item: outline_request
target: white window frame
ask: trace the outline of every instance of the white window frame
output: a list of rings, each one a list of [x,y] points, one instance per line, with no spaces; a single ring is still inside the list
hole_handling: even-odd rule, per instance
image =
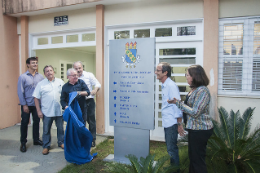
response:
[[[195,19],[193,20],[181,20],[173,21],[159,22],[136,24],[127,25],[111,26],[106,26],[106,30],[107,36],[106,35],[107,40],[105,40],[106,46],[105,55],[105,64],[107,64],[105,67],[105,105],[110,105],[109,104],[109,94],[108,96],[109,90],[109,67],[107,66],[109,63],[109,40],[114,40],[114,31],[123,31],[130,30],[129,36],[130,35],[129,39],[134,39],[134,30],[146,29],[150,29],[150,38],[155,38],[156,44],[156,63],[154,69],[159,62],[159,58],[168,58],[165,56],[159,56],[159,49],[176,48],[196,48],[196,55],[186,55],[180,57],[196,57],[196,64],[203,65],[203,38],[204,32],[203,23],[203,19]],[[163,127],[158,128],[158,120],[161,118],[158,118],[159,106],[158,107],[159,99],[159,93],[160,95],[159,88],[160,83],[156,78],[155,87],[156,85],[155,94],[155,130],[151,131],[151,138],[156,137],[157,141],[159,136],[163,141],[164,139],[163,133],[164,135]],[[196,35],[181,36],[177,36],[177,27],[184,27],[187,26],[196,26]],[[172,36],[164,37],[155,37],[155,29],[160,28],[169,28],[172,27]],[[105,106],[105,132],[111,134],[114,130],[113,126],[109,126],[109,107]],[[189,85],[186,83],[178,83],[178,85]],[[184,76],[186,74],[175,74],[171,76],[180,75]],[[179,93],[182,95],[186,95],[188,93]],[[178,58],[178,55],[174,56]],[[174,57],[173,55],[168,57]],[[171,64],[174,66],[179,66],[175,65]]]
[[[221,95],[233,96],[258,97],[260,96],[260,92],[256,91],[252,91],[252,74],[254,54],[253,55],[254,41],[254,21],[260,21],[260,16],[255,16],[257,17],[249,17],[229,18],[219,19],[219,69],[218,90],[218,94]],[[243,55],[230,56],[223,55],[224,33],[224,25],[227,24],[241,24],[239,23],[243,24]],[[233,60],[243,60],[242,69],[242,91],[227,91],[223,90],[223,65],[224,59]]]

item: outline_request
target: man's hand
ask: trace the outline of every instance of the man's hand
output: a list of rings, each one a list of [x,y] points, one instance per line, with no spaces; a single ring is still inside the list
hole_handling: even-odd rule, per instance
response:
[[[29,113],[29,109],[27,105],[23,105],[23,112],[28,113]]]
[[[41,110],[37,111],[37,113],[39,118],[43,118],[43,114]]]
[[[180,136],[184,136],[185,134],[185,132],[182,125],[178,125],[178,132]]]
[[[174,98],[171,100],[167,99],[167,102],[170,104],[176,104],[177,100],[178,99]]]
[[[69,108],[67,107],[69,106],[65,106],[65,109]]]
[[[95,96],[97,92],[96,90],[92,90],[90,94],[93,96]]]

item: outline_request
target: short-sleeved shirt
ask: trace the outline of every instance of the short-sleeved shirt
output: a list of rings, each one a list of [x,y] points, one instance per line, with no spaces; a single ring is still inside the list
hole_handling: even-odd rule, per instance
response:
[[[38,83],[34,91],[33,96],[34,97],[41,100],[41,108],[42,112],[46,117],[50,117],[61,116],[62,114],[60,102],[60,99],[62,87],[64,84],[63,80],[56,78],[52,81],[49,81],[46,77],[45,79]]]
[[[69,93],[73,92],[74,91],[86,91],[88,94],[89,96],[90,92],[87,86],[83,80],[79,79],[78,80],[74,85],[73,85],[68,82],[62,87],[62,89],[60,101],[62,108],[65,109],[65,108],[68,104],[69,100]],[[84,96],[81,96],[77,97],[78,102],[82,111],[83,112],[86,102],[85,98]]]
[[[100,88],[101,86],[101,85],[97,79],[95,77],[93,73],[89,72],[83,71],[82,75],[78,78],[81,79],[85,82],[88,87],[91,93],[92,89],[92,86]],[[86,96],[86,99],[93,98],[95,97],[92,95],[88,95],[90,96]]]
[[[20,76],[18,80],[17,89],[17,91],[19,99],[20,105],[35,106],[34,99],[34,98],[32,95],[35,89],[35,88],[39,82],[43,80],[44,78],[40,73],[36,72],[34,76],[27,70],[27,71]]]
[[[180,95],[178,87],[172,80],[168,77],[164,83],[162,85],[162,126],[166,128],[167,128],[175,124],[177,124],[177,118],[182,118],[182,113],[180,109],[174,104],[169,104],[167,101],[167,99],[171,100],[175,97],[178,100],[180,100]]]

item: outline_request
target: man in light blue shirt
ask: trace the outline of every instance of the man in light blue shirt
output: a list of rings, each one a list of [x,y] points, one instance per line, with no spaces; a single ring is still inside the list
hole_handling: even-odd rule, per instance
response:
[[[43,133],[42,137],[43,143],[43,149],[42,154],[45,155],[49,153],[50,146],[51,142],[51,127],[54,119],[56,124],[57,130],[58,146],[62,148],[64,148],[64,137],[63,120],[60,102],[60,98],[62,87],[64,84],[63,80],[54,77],[54,71],[52,65],[48,65],[44,67],[44,74],[46,78],[40,82],[39,82],[34,91],[33,95],[37,111],[39,118],[43,118]],[[40,108],[39,100],[41,100],[41,106]]]
[[[179,166],[179,156],[177,144],[178,132],[179,130],[183,130],[182,123],[182,114],[181,110],[177,108],[178,107],[174,104],[169,104],[166,100],[170,100],[175,97],[176,98],[180,100],[180,95],[178,87],[175,83],[175,82],[171,80],[171,68],[170,64],[165,62],[162,62],[157,65],[155,73],[157,77],[157,79],[161,81],[162,83],[162,125],[164,128],[165,134],[165,138],[167,149],[167,151],[171,158],[171,164]]]
[[[32,114],[33,120],[33,140],[34,140],[33,144],[36,145],[42,145],[42,141],[39,138],[39,124],[40,120],[37,114],[33,96],[32,95],[38,82],[42,81],[44,78],[41,74],[37,72],[38,66],[38,62],[37,57],[31,57],[26,60],[26,64],[28,68],[28,70],[19,77],[17,87],[17,91],[21,108],[21,126],[20,131],[21,135],[20,140],[21,144],[20,149],[21,152],[26,152],[27,150],[26,145],[27,141],[28,125],[30,117],[30,114]]]

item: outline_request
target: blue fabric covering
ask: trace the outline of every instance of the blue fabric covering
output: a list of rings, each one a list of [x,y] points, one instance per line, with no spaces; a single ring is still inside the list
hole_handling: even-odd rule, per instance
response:
[[[93,138],[89,130],[85,127],[84,122],[82,117],[82,113],[76,97],[77,97],[77,92],[73,92],[69,94],[69,102],[68,106],[69,106],[65,111],[63,115],[63,118],[67,123],[64,139],[64,150],[65,158],[68,162],[80,165],[91,161],[97,154],[98,153],[94,153],[92,156],[90,153],[91,146]]]

